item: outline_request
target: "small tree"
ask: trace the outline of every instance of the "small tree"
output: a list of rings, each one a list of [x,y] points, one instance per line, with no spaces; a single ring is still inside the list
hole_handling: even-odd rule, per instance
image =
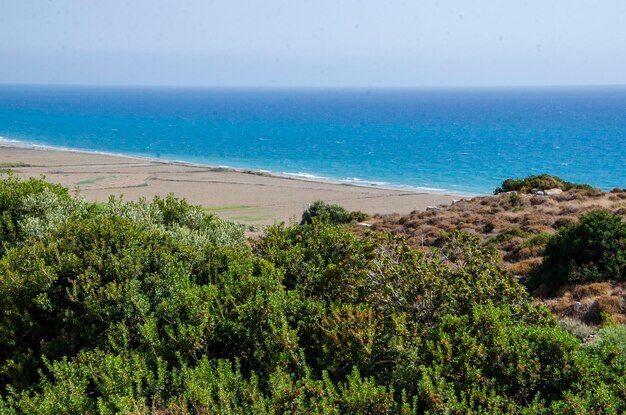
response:
[[[536,288],[541,284],[545,284],[552,290],[567,284],[577,284],[608,280],[622,281],[626,276],[626,225],[621,216],[605,211],[593,211],[582,217],[579,222],[561,228],[547,243],[542,265],[530,281],[531,288]]]
[[[316,217],[323,221],[335,224],[340,224],[349,223],[351,220],[351,214],[344,208],[336,204],[328,204],[323,201],[316,201],[303,213],[300,225],[311,223],[313,218]]]

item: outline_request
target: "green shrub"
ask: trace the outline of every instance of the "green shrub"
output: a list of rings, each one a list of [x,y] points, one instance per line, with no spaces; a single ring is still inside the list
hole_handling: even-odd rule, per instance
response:
[[[371,216],[366,213],[361,211],[354,211],[350,213],[350,220],[354,222],[362,222],[369,219],[370,217]]]
[[[553,234],[545,233],[539,233],[531,236],[523,242],[520,246],[520,248],[526,248],[542,246],[546,245],[550,240]]]
[[[282,224],[269,227],[266,231],[266,235],[254,244],[256,254],[272,263],[284,273],[283,283],[288,290],[297,290],[309,299],[318,298],[327,301],[343,296],[342,289],[353,270],[341,265],[346,259],[356,255],[360,248],[358,238],[346,228],[322,221],[298,226],[286,226]]]
[[[498,194],[503,192],[516,191],[528,192],[533,189],[543,190],[557,188],[566,191],[573,189],[591,189],[592,187],[586,184],[578,184],[565,181],[558,177],[545,174],[532,176],[521,179],[511,179],[511,178],[504,180],[501,186],[496,189],[494,193]]]
[[[301,225],[269,227],[265,235],[252,243],[244,240],[242,227],[222,221],[174,197],[135,202],[83,203],[61,188],[12,178],[0,183],[5,235],[0,253],[0,414],[224,413],[415,414],[436,413],[535,414],[622,413],[626,410],[626,358],[623,332],[617,327],[602,327],[596,341],[582,347],[578,339],[558,326],[545,307],[533,306],[524,288],[500,266],[497,251],[462,232],[444,233],[437,248],[427,252],[411,249],[401,237],[368,231],[359,234],[319,217]]]
[[[300,224],[307,224],[312,222],[314,217],[319,219],[317,220],[325,221],[334,224],[341,224],[348,223],[352,220],[351,215],[346,209],[336,204],[328,204],[323,201],[317,201],[312,203],[303,214]]]
[[[9,251],[0,263],[0,273],[3,277],[0,294],[4,318],[0,324],[0,381],[31,382],[41,366],[40,356],[44,355],[53,360],[97,347],[111,351],[130,349],[157,355],[171,364],[192,361],[199,353],[215,357],[240,358],[243,370],[264,372],[267,367],[287,362],[295,341],[286,323],[285,310],[287,303],[278,275],[272,265],[254,257],[245,245],[236,248],[207,245],[201,248],[183,243],[162,230],[146,229],[124,218],[114,217],[75,221],[54,231],[47,240]]]
[[[31,178],[27,180],[22,180],[10,174],[4,178],[0,179],[0,245],[13,245],[26,237],[24,231],[22,222],[30,218],[41,221],[45,228],[48,221],[54,216],[56,221],[60,222],[64,220],[68,210],[66,205],[71,203],[72,199],[67,189],[59,185],[48,183],[40,179]],[[31,223],[31,229],[38,226]]]
[[[597,349],[611,349],[626,357],[626,326],[611,325],[609,326],[603,327],[597,332],[596,336],[590,346]]]
[[[244,226],[236,223],[222,220],[211,214],[206,213],[201,207],[188,205],[184,199],[177,199],[170,193],[165,199],[155,196],[150,203],[144,199],[137,201],[124,202],[111,197],[108,202],[99,206],[96,215],[102,217],[119,217],[128,219],[141,226],[157,230],[162,230],[174,237],[183,241],[199,246],[203,246],[209,243],[226,246],[237,246],[245,243]]]
[[[519,228],[509,228],[504,230],[497,235],[488,239],[486,243],[495,245],[506,242],[514,238],[526,238],[530,233],[526,232]]]
[[[548,404],[559,396],[555,391],[569,389],[576,379],[576,371],[573,366],[579,345],[579,340],[564,331],[554,323],[533,323],[505,306],[496,307],[488,303],[482,306],[475,305],[470,313],[462,316],[446,315],[439,326],[431,328],[424,336],[406,344],[393,374],[397,385],[419,396],[420,407],[434,413],[444,413],[447,409],[453,413],[517,413],[512,409],[523,407],[536,401]]]
[[[281,225],[269,228],[267,235],[255,244],[255,250],[260,256],[273,263],[284,273],[284,285],[290,292],[290,297],[299,299],[292,303],[293,321],[297,321],[300,328],[300,343],[315,374],[325,369],[335,381],[350,373],[351,365],[359,363],[360,372],[368,376],[375,374],[382,380],[390,372],[393,351],[388,347],[400,322],[394,316],[404,320],[410,328],[433,326],[447,313],[464,314],[471,311],[472,304],[488,302],[511,305],[517,309],[524,303],[524,288],[499,266],[499,258],[496,251],[481,247],[477,238],[457,232],[443,235],[441,248],[428,255],[407,246],[403,239],[392,235],[369,232],[361,239],[344,227],[316,221],[313,224],[289,227]]]
[[[529,282],[531,289],[537,288],[541,284],[545,284],[550,290],[555,290],[562,286],[572,284],[584,284],[609,280],[622,281],[626,276],[626,225],[621,216],[605,211],[592,211],[581,218],[579,222],[562,227],[549,240],[545,249],[543,262],[531,278]]]

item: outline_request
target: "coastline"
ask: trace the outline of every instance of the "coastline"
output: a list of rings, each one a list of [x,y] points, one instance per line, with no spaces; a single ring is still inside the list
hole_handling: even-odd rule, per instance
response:
[[[111,195],[129,200],[136,200],[142,197],[150,198],[174,193],[178,197],[185,198],[189,203],[203,206],[209,211],[223,218],[249,224],[267,225],[282,221],[298,220],[307,203],[319,200],[339,204],[349,210],[361,210],[369,214],[407,214],[414,210],[423,210],[430,206],[450,204],[454,200],[471,197],[466,195],[411,189],[401,189],[364,183],[348,183],[318,178],[206,165],[174,160],[165,160],[138,156],[61,148],[25,143],[4,138],[0,142],[0,167],[13,170],[19,177],[34,177],[45,176],[47,180],[77,189],[85,200],[103,203]]]
[[[138,155],[92,150],[79,149],[32,143],[10,139],[0,135],[0,148],[6,147],[13,148],[32,149],[46,151],[55,151],[123,158],[163,164],[169,164],[209,169],[216,171],[225,171],[304,181],[371,188],[400,191],[404,192],[449,195],[459,198],[468,198],[487,195],[490,193],[455,192],[451,190],[428,187],[421,187],[406,185],[395,185],[391,183],[367,181],[358,178],[348,179],[340,179],[299,172],[280,172],[261,169],[255,169],[240,167],[234,167],[226,165],[214,165],[206,163],[164,158],[160,158]]]

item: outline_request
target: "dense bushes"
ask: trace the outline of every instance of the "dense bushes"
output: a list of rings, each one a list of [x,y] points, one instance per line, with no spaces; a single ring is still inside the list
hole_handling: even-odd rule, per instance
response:
[[[591,189],[591,186],[586,184],[578,184],[566,181],[558,177],[545,174],[532,176],[521,179],[508,179],[504,180],[501,186],[496,189],[494,193],[497,194],[510,191],[517,191],[528,192],[533,189],[542,190],[557,188],[566,191],[573,189],[580,189],[584,190]]]
[[[314,218],[319,221],[328,222],[334,224],[344,224],[352,222],[361,222],[370,218],[369,215],[361,211],[357,211],[349,212],[342,207],[336,204],[329,204],[323,201],[316,201],[309,206],[305,211],[302,216],[300,224],[310,224]]]
[[[581,218],[579,222],[562,227],[547,243],[542,265],[531,279],[531,287],[535,288],[542,284],[553,290],[564,285],[575,284],[582,284],[608,280],[621,281],[626,277],[626,225],[621,216],[605,211],[593,211]]]
[[[24,226],[28,225],[27,217],[36,218],[42,221],[49,214],[61,215],[66,210],[65,205],[73,201],[66,188],[33,178],[23,181],[14,176],[10,175],[0,181],[0,244],[4,246],[10,246],[24,237]]]
[[[626,357],[619,343],[624,334],[618,330],[603,332],[598,341],[587,347],[558,326],[545,308],[530,305],[524,288],[498,265],[499,256],[472,236],[456,232],[444,234],[438,248],[425,253],[409,248],[401,238],[372,232],[358,237],[348,228],[317,219],[302,225],[270,227],[262,238],[249,246],[240,227],[222,221],[172,197],[138,202],[111,201],[103,205],[86,204],[45,183],[11,178],[11,188],[0,186],[5,202],[0,213],[11,219],[0,261],[0,413],[14,414],[153,413],[318,413],[331,414],[518,413],[531,414],[619,413],[626,410]]]
[[[313,218],[335,224],[349,223],[351,220],[351,215],[346,209],[336,204],[329,204],[323,201],[316,201],[309,206],[302,215],[300,224],[307,224],[312,222]]]

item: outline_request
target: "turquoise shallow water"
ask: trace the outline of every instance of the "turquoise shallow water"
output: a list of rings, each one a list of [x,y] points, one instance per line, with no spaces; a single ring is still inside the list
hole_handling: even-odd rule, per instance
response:
[[[546,173],[607,189],[626,186],[626,88],[470,89],[343,90],[115,88],[17,86],[0,86],[0,135],[5,140],[85,150],[110,152],[268,171],[358,183],[464,193],[490,193],[504,178]]]

